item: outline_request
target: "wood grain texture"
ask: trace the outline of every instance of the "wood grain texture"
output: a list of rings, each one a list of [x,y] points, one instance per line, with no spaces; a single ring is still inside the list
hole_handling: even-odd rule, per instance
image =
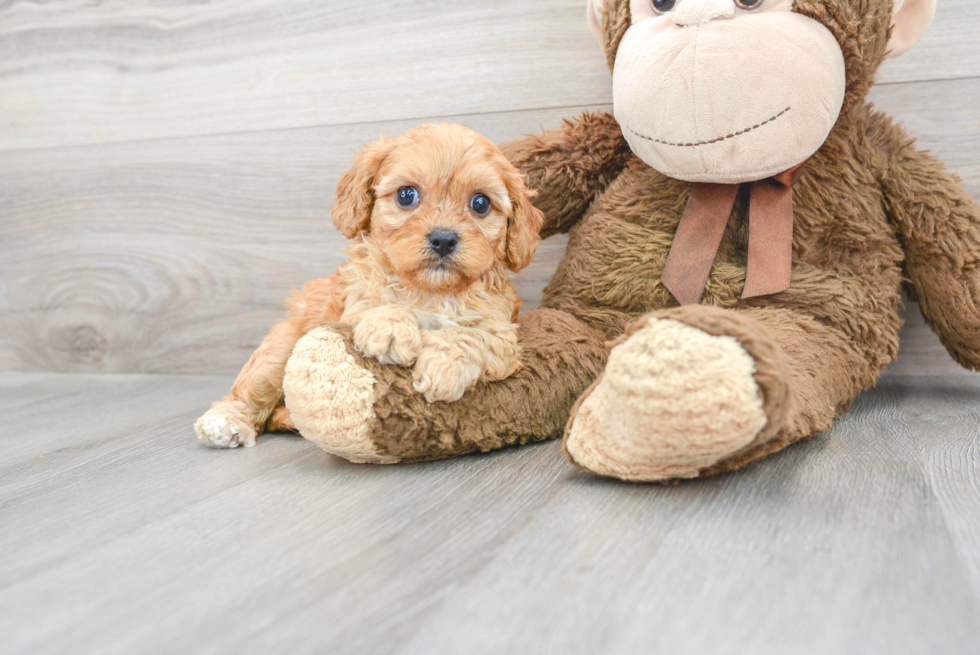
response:
[[[980,521],[974,521],[969,517],[980,517],[980,398],[980,377],[961,378],[917,376],[913,378],[901,377],[886,380],[883,385],[884,391],[893,396],[900,405],[924,469],[929,478],[931,487],[942,510],[947,531],[952,535],[957,546],[957,556],[968,571],[975,591],[980,595]]]
[[[55,3],[24,0],[0,3],[0,150],[63,146],[221,133],[281,129],[603,103],[611,96],[606,65],[585,24],[583,0],[504,0],[490,4],[476,0],[323,2],[319,0],[177,1],[168,2],[67,0]],[[980,7],[972,0],[943,0],[931,30],[913,53],[887,63],[880,80],[889,83],[980,76],[980,55],[973,39],[980,24]]]
[[[359,467],[328,455],[298,437],[264,437],[255,449],[212,452],[195,440],[189,425],[211,397],[230,382],[227,376],[113,376],[0,374],[0,405],[6,416],[0,447],[15,455],[3,465],[0,501],[0,651],[7,655],[46,653],[324,653],[755,653],[972,654],[980,634],[980,594],[974,578],[980,557],[975,425],[980,389],[976,380],[942,381],[899,377],[861,397],[854,410],[831,431],[735,474],[671,487],[620,483],[579,473],[564,461],[556,442],[424,465]],[[939,436],[952,409],[959,437]]]
[[[231,377],[278,316],[287,290],[337,267],[343,241],[328,222],[333,186],[360,143],[431,120],[457,119],[501,142],[610,102],[609,74],[583,20],[583,0],[477,2],[268,0],[60,0],[0,0],[0,370],[221,373],[225,375],[106,375],[0,374],[0,653],[344,652],[445,653],[549,652],[574,653],[974,653],[980,637],[979,377],[957,368],[911,306],[898,362],[832,431],[732,475],[674,487],[631,485],[590,477],[569,467],[555,442],[426,465],[364,468],[330,457],[299,437],[265,436],[254,450],[210,451],[194,440],[190,424],[230,383]],[[935,24],[915,51],[884,66],[872,100],[904,123],[980,197],[980,48],[980,5],[973,0],[942,0]],[[531,308],[564,249],[564,239],[551,239],[518,284]]]
[[[222,133],[259,131],[579,105],[608,101],[611,87],[604,60],[586,25],[582,0],[508,0],[404,1],[240,0],[151,2],[147,0],[91,3],[87,0],[71,0],[56,3],[24,1],[0,3],[0,150],[100,143]]]

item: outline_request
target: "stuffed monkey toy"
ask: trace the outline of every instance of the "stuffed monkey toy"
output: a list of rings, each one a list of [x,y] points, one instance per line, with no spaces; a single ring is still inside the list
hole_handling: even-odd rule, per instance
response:
[[[613,70],[614,114],[585,114],[556,130],[507,144],[503,151],[539,193],[534,204],[546,215],[542,236],[570,232],[566,255],[545,291],[541,308],[519,317],[524,368],[508,380],[479,384],[454,403],[428,403],[412,389],[411,371],[360,357],[345,326],[326,324],[301,340],[287,364],[284,402],[303,436],[354,461],[405,462],[436,459],[564,435],[563,448],[572,464],[600,475],[642,482],[690,478],[732,470],[827,429],[897,355],[902,283],[907,280],[928,322],[957,362],[974,370],[980,366],[980,207],[939,160],[916,149],[908,134],[865,100],[882,60],[913,46],[932,18],[935,0],[590,0],[587,15]],[[363,188],[363,206],[370,211],[371,188]]]

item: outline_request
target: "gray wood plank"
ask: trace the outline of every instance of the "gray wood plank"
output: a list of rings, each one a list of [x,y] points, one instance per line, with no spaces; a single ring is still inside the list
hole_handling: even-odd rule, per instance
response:
[[[54,3],[7,2],[0,7],[0,150],[102,143],[207,134],[294,128],[590,104],[610,98],[610,80],[602,55],[587,28],[582,0],[505,0],[490,4],[473,0],[451,2],[364,0],[357,2],[306,0],[197,1],[100,3],[76,1]]]
[[[610,97],[610,73],[584,22],[584,0],[505,0],[488,5],[480,1],[432,2],[281,0],[90,3],[86,0],[62,2],[8,2],[0,4],[0,150],[49,147],[221,133],[292,128],[603,103]],[[980,76],[980,56],[974,40],[980,21],[980,7],[972,0],[943,0],[931,30],[912,54],[887,62],[879,78],[888,83]]]
[[[220,452],[207,449],[194,436],[191,423],[225,392],[232,381],[226,376],[186,376],[178,379],[161,376],[88,376],[0,375],[0,394],[17,387],[30,389],[35,400],[5,413],[4,430],[0,439],[5,458],[0,465],[0,548],[6,563],[0,570],[0,590],[80,551],[105,542],[168,514],[180,507],[295,459],[316,446],[292,436],[272,437],[268,442],[268,455],[261,458],[214,459]]]
[[[578,473],[565,462],[555,442],[420,466],[352,466],[294,438],[278,437],[245,451],[208,451],[195,442],[186,422],[197,408],[181,411],[165,401],[134,414],[123,392],[106,393],[107,385],[133,386],[129,377],[37,376],[27,381],[75,379],[78,392],[103,385],[104,412],[129,416],[133,426],[159,426],[95,461],[77,449],[78,467],[57,469],[15,497],[0,489],[0,649],[5,653],[331,652],[794,653],[971,653],[980,633],[980,595],[970,580],[977,554],[976,450],[936,439],[933,460],[942,463],[948,483],[969,475],[971,482],[943,488],[915,422],[942,421],[948,406],[923,393],[927,382],[885,385],[861,397],[853,412],[828,433],[735,474],[672,487],[623,484]],[[48,440],[63,416],[86,403],[81,400],[57,409],[50,422],[19,427],[11,438]],[[963,430],[980,405],[975,383],[959,392]],[[192,386],[184,376],[158,376],[179,396]],[[198,381],[202,394],[228,379],[215,376]],[[0,388],[16,384],[20,375],[0,375]]]
[[[176,387],[172,379],[155,376],[130,376],[123,380],[112,376],[84,377],[27,374],[20,376],[0,376],[4,429],[1,438],[4,456],[0,464],[0,493],[7,495],[31,491],[32,485],[75,468],[83,461],[97,460],[134,441],[140,443],[163,428],[159,423],[143,424],[138,420],[149,404],[157,412],[186,412],[190,406],[206,410],[207,402],[201,397],[204,392],[213,393],[216,400],[225,390],[211,378],[184,378],[182,386]],[[185,418],[179,427],[187,428]]]
[[[956,541],[958,557],[970,574],[975,591],[980,595],[980,480],[980,377],[961,378],[916,376],[892,379],[884,381],[886,392],[893,395],[901,408],[928,479],[942,509],[946,528]]]

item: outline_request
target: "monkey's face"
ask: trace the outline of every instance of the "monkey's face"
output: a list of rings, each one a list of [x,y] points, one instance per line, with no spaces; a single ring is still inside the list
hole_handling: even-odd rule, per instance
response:
[[[845,63],[841,48],[829,30],[817,21],[792,11],[794,0],[630,0],[631,23],[617,50],[613,76],[615,115],[633,151],[651,167],[671,177],[692,182],[736,183],[774,176],[804,161],[821,147],[836,122],[845,97]]]

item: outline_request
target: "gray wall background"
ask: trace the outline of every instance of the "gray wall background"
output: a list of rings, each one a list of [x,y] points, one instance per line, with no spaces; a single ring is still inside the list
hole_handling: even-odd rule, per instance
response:
[[[343,259],[344,240],[329,222],[333,186],[359,146],[389,129],[394,135],[424,121],[461,121],[500,142],[549,127],[586,109],[610,107],[611,87],[604,60],[586,27],[583,0],[407,1],[240,0],[0,2],[0,371],[199,373],[236,371],[282,311],[282,297],[308,279],[329,274]],[[934,25],[918,48],[886,65],[872,94],[875,103],[896,117],[962,176],[974,196],[980,194],[980,4],[974,0],[942,0]],[[940,373],[956,369],[912,307],[898,367],[906,372]],[[518,278],[527,307],[534,307],[565,246],[563,237],[543,242],[535,264]]]

